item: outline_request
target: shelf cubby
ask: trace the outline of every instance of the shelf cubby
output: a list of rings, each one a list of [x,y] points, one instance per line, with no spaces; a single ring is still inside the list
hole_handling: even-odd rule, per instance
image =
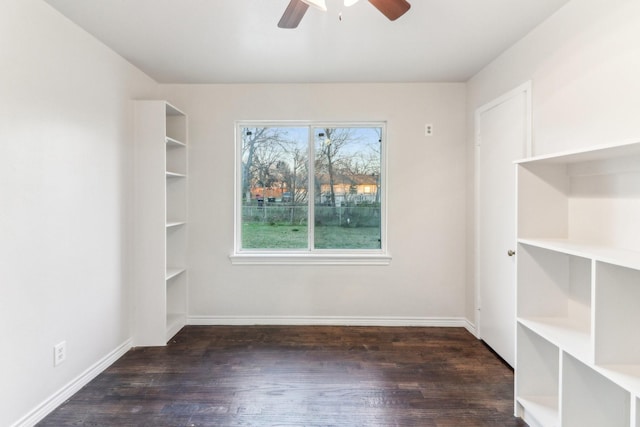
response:
[[[164,337],[165,342],[167,342],[185,326],[186,320],[186,313],[179,313],[167,312],[166,319],[166,331]]]
[[[187,198],[186,196],[187,192],[187,181],[184,179],[167,179],[166,188],[166,207],[165,205],[167,219],[173,222],[185,222],[187,218],[187,204],[186,206]]]
[[[186,264],[187,236],[187,229],[183,226],[178,226],[174,227],[170,227],[166,229],[166,260],[165,264],[167,269],[172,269],[183,268]]]
[[[516,383],[516,394],[517,398],[516,413],[532,425],[538,424],[548,426],[558,425],[559,419],[559,397],[560,353],[558,348],[525,326],[521,324],[517,328],[517,338],[516,365],[519,374]]]
[[[167,173],[167,177],[185,177],[187,172],[186,167],[187,163],[186,158],[187,156],[186,145],[183,143],[174,139],[166,138],[166,155],[165,166]]]
[[[595,314],[597,321],[595,335],[596,364],[621,364],[640,365],[640,335],[637,330],[640,320],[640,270],[631,269],[600,262],[596,264],[596,310]]]
[[[640,321],[640,311],[638,307],[640,300],[640,271],[633,269],[597,262],[596,271],[595,315],[597,320],[595,324],[595,363],[617,381],[636,394],[640,394],[640,334],[636,331]]]
[[[518,248],[518,277],[517,310],[519,321],[554,344],[584,358],[588,358],[591,348],[591,260],[521,243]]]
[[[629,427],[631,395],[625,389],[568,354],[564,353],[562,364],[561,427]]]
[[[167,315],[166,330],[166,335],[165,337],[167,341],[178,332],[181,327],[186,323],[186,309],[187,303],[186,299],[187,283],[187,273],[183,268],[180,273],[172,277],[166,281],[167,302],[166,311]]]
[[[637,219],[640,212],[640,146],[637,142],[616,145],[599,149],[522,160],[517,164],[518,194],[518,239],[546,239],[551,245],[554,240],[575,250],[589,252],[595,248],[605,257],[612,256],[616,258],[615,252],[620,250],[623,258],[627,258],[626,251],[640,252],[640,223]],[[636,255],[634,260],[640,263],[640,256]]]
[[[174,106],[168,103],[165,103],[165,140],[168,139],[174,140],[186,145],[187,135],[187,115]]]

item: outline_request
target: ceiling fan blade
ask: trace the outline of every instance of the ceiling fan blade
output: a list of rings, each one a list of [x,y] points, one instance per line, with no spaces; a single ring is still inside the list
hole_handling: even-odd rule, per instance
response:
[[[278,23],[278,27],[281,28],[292,29],[297,27],[309,7],[307,4],[300,0],[291,0],[289,4],[285,10],[283,15]]]
[[[411,6],[406,0],[369,0],[370,3],[375,7],[390,20],[393,21],[399,18],[409,10]]]

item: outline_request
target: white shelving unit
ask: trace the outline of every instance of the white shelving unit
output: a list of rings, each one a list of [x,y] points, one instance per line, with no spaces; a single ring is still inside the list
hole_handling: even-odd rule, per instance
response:
[[[135,163],[135,261],[134,272],[136,293],[134,345],[139,346],[151,346],[164,345],[186,324],[188,273],[186,267],[187,231],[187,116],[177,108],[164,101],[135,101],[136,156]]]
[[[532,426],[592,427],[640,427],[640,284],[640,140],[593,149],[532,158],[517,162],[518,195],[517,200],[518,243],[517,254],[517,323],[515,412]]]

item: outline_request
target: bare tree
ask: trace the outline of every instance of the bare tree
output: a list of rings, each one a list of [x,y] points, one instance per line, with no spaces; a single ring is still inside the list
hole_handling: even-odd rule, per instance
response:
[[[271,150],[271,146],[277,146],[278,143],[284,139],[284,134],[280,128],[266,127],[261,128],[243,128],[242,143],[242,187],[243,197],[250,201],[250,191],[256,177],[256,160],[265,155],[260,156],[260,151]]]
[[[255,153],[251,171],[252,181],[264,188],[272,188],[277,185],[282,179],[279,166],[282,161],[282,152],[280,147],[278,144],[268,143],[264,143]]]
[[[343,147],[356,139],[349,128],[325,128],[324,132],[317,134],[320,139],[316,157],[316,175],[321,174],[325,168],[329,183],[329,206],[336,207],[335,186],[336,171],[334,166],[342,161],[340,154]]]

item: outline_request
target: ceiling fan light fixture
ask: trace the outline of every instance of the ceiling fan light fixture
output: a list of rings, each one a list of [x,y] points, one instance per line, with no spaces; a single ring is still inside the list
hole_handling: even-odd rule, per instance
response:
[[[324,0],[300,0],[310,6],[314,7],[323,11],[327,11],[326,1]]]
[[[278,24],[279,28],[291,29],[296,28],[310,6],[323,11],[327,12],[326,0],[290,0]],[[411,7],[410,3],[406,0],[367,0],[371,4],[390,20],[393,21],[405,14]],[[345,7],[352,6],[360,0],[343,0]],[[338,13],[338,19],[342,22],[342,13]]]

